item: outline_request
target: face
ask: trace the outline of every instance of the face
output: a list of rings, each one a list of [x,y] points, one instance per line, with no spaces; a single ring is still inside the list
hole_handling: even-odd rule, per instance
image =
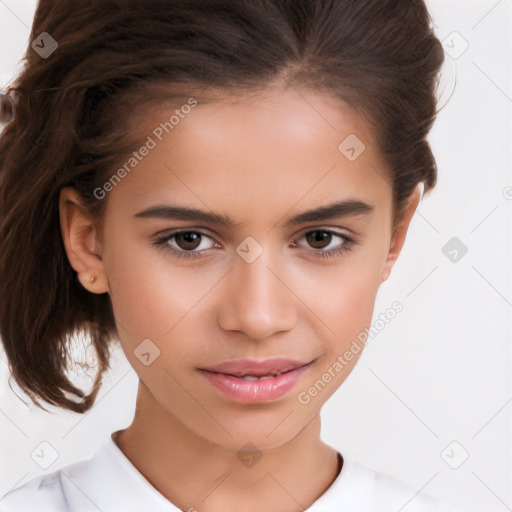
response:
[[[142,122],[143,142],[149,136],[155,144],[107,195],[101,237],[92,235],[88,243],[73,250],[73,226],[80,224],[78,213],[62,223],[69,258],[85,285],[93,293],[109,292],[123,350],[163,417],[170,415],[188,430],[221,446],[238,448],[248,441],[263,449],[290,441],[318,415],[320,408],[351,372],[362,351],[340,365],[339,356],[345,354],[358,334],[370,326],[376,294],[401,249],[408,223],[417,203],[412,203],[396,236],[392,237],[392,197],[386,164],[369,133],[357,124],[346,109],[329,97],[290,89],[235,101],[200,102],[168,133],[156,128],[173,114],[174,108]],[[98,276],[94,284],[86,283],[89,274]]]

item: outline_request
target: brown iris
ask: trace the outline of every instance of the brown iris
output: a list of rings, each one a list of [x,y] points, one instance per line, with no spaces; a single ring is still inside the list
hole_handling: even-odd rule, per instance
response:
[[[320,249],[324,248],[329,245],[332,237],[332,234],[326,231],[314,231],[307,234],[306,238],[308,242],[313,248]],[[325,245],[321,244],[327,240],[329,242]],[[315,244],[320,244],[319,246]]]

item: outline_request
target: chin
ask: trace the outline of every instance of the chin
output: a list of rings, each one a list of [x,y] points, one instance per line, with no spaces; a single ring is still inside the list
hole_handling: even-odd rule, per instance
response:
[[[276,448],[291,441],[307,427],[313,427],[314,420],[319,418],[318,413],[306,418],[298,418],[296,413],[303,407],[299,405],[295,407],[289,407],[278,412],[257,416],[252,415],[248,412],[240,413],[231,421],[224,420],[221,427],[205,429],[203,424],[199,429],[195,430],[196,434],[211,443],[227,449],[239,450],[246,445],[254,445],[260,450]],[[246,448],[250,450],[250,446]]]

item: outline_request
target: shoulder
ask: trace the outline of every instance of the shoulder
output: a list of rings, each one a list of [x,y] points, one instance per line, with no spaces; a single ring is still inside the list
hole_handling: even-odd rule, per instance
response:
[[[31,512],[36,510],[40,512],[68,512],[76,510],[83,512],[98,509],[84,493],[81,484],[75,478],[85,481],[94,479],[97,470],[98,460],[105,450],[105,442],[90,457],[68,465],[48,474],[38,476],[0,497],[0,512]],[[76,508],[78,503],[81,508]]]
[[[63,512],[68,510],[67,504],[62,485],[61,475],[61,471],[59,470],[49,474],[36,477],[19,487],[7,493],[0,498],[0,512],[27,512],[31,510],[38,510],[38,512]]]
[[[344,463],[341,473],[329,489],[308,511],[312,512],[335,511],[366,512],[370,510],[374,512],[388,512],[400,510],[404,512],[458,512],[454,507],[440,501],[423,491],[414,488],[390,475],[377,471],[366,466],[351,457],[344,457]]]
[[[99,512],[139,512],[144,509],[153,512],[179,512],[179,510],[154,488],[132,464],[109,436],[100,444],[89,458],[71,464],[49,474],[37,477],[0,498],[0,512]]]
[[[364,480],[368,480],[373,487],[376,504],[382,504],[390,510],[402,510],[412,512],[457,512],[454,508],[447,504],[440,501],[421,489],[417,489],[405,483],[390,475],[369,468],[355,461],[352,461],[352,469],[355,475]]]

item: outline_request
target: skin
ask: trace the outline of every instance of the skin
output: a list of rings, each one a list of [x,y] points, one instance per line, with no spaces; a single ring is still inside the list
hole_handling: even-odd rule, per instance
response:
[[[349,347],[358,334],[371,324],[375,298],[381,283],[386,280],[402,248],[411,219],[422,195],[416,187],[396,232],[392,234],[392,196],[386,163],[368,130],[330,96],[309,92],[276,88],[254,97],[201,103],[108,194],[106,211],[99,230],[71,187],[61,191],[60,204],[62,234],[68,257],[80,280],[91,293],[110,293],[122,348],[140,378],[134,422],[114,438],[121,450],[159,492],[181,509],[205,512],[296,512],[312,505],[329,488],[337,474],[337,452],[320,439],[320,408],[352,371],[361,352],[307,404],[301,404],[296,397],[315,383]],[[198,373],[197,368],[236,358],[264,359],[279,356],[314,362],[291,393],[267,403],[237,404],[219,395]],[[134,217],[138,212],[159,204],[186,206],[230,216],[236,224],[230,228],[198,221]],[[348,198],[372,205],[372,211],[285,227],[288,217]],[[315,245],[305,234],[327,230],[353,237],[357,243],[329,260],[314,253],[343,247],[344,240],[334,234]],[[206,234],[194,245],[175,238],[158,248],[152,243],[156,235],[179,227]],[[349,134],[356,134],[367,147],[352,163],[337,148]],[[250,235],[264,250],[253,263],[247,263],[235,250]],[[133,352],[145,338],[159,348],[161,354],[147,367]],[[263,457],[251,467],[244,466],[236,454],[248,441],[257,447]],[[143,139],[172,114],[172,109],[138,121]],[[201,257],[185,259],[174,256],[171,250],[199,252]]]

